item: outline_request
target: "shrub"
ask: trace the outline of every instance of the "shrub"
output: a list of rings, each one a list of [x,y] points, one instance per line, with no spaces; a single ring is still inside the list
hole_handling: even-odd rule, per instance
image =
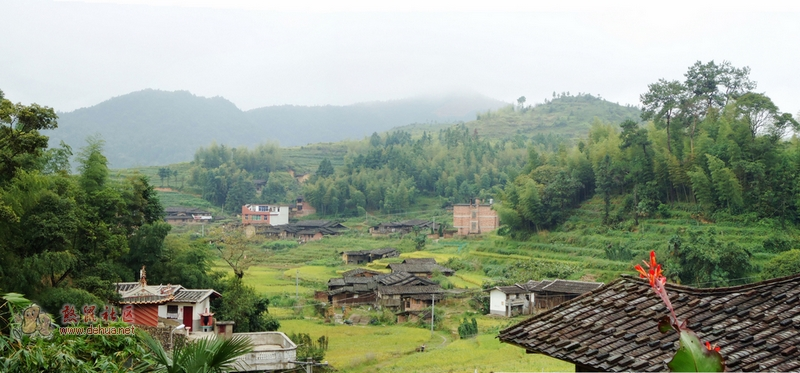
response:
[[[478,328],[476,320],[474,317],[470,321],[465,317],[459,326],[458,331],[460,338],[464,339],[474,337],[478,334]]]

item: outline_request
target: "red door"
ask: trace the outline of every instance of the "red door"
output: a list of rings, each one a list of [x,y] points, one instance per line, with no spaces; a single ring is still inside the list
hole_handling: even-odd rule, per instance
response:
[[[192,328],[193,326],[193,307],[191,306],[184,306],[183,309],[183,324],[188,328]]]

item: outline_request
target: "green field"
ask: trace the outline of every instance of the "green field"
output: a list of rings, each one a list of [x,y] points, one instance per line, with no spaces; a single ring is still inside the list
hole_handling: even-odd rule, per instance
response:
[[[283,320],[281,330],[286,333],[309,333],[313,338],[325,334],[330,340],[329,349],[326,354],[326,360],[339,371],[344,372],[474,372],[523,371],[575,371],[573,366],[555,359],[539,355],[529,355],[523,350],[513,346],[500,343],[493,334],[485,334],[466,340],[454,339],[453,334],[437,331],[432,336],[429,329],[412,326],[369,326],[324,324],[309,320]],[[426,352],[415,352],[415,348],[426,344]],[[484,325],[479,321],[479,329]]]

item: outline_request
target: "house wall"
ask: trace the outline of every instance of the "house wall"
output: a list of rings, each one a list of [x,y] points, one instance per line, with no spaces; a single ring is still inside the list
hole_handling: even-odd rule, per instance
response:
[[[337,307],[343,305],[371,304],[375,302],[376,298],[375,293],[356,294],[350,293],[340,293],[332,296],[332,306]]]
[[[167,314],[168,306],[178,306],[177,319],[169,318],[182,323],[184,319],[184,306],[192,306],[192,325],[186,325],[187,327],[191,327],[191,331],[200,331],[200,324],[201,314],[205,312],[208,308],[210,310],[210,298],[206,298],[198,303],[186,303],[172,302],[161,305],[158,306],[158,317],[167,318]]]
[[[453,223],[454,227],[458,229],[458,235],[465,236],[471,234],[476,234],[485,233],[497,229],[499,225],[499,219],[496,211],[492,209],[492,205],[486,204],[460,204],[454,206],[453,210],[454,218]]]
[[[490,314],[497,315],[506,316],[506,307],[505,309],[506,294],[500,291],[495,289],[495,290],[490,291]]]
[[[257,225],[260,224],[265,224],[274,226],[288,224],[289,220],[289,206],[269,205],[244,205],[241,212],[242,224],[246,225],[251,224]],[[265,208],[268,211],[258,211]]]
[[[426,308],[431,306],[431,301],[419,300],[411,298],[406,298],[404,306],[404,311],[409,311],[422,310]]]
[[[154,304],[144,304],[138,305],[138,304],[133,306],[134,320],[133,324],[137,325],[141,325],[155,327],[158,325],[158,306]]]

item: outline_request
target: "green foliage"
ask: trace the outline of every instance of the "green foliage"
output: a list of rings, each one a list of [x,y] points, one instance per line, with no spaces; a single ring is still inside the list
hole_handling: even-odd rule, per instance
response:
[[[725,363],[723,358],[719,352],[707,349],[700,341],[696,335],[690,330],[680,330],[679,334],[680,346],[674,356],[667,364],[671,372],[721,372],[725,371]]]
[[[296,356],[297,361],[305,361],[309,358],[311,358],[315,361],[319,362],[324,359],[325,353],[328,349],[328,345],[329,341],[327,336],[320,336],[317,340],[312,339],[310,335],[306,333],[291,333],[288,337],[297,345]]]
[[[476,337],[478,333],[478,327],[476,319],[473,317],[470,321],[465,317],[457,328],[459,336],[463,339]]]
[[[764,265],[761,273],[762,279],[768,279],[792,275],[800,273],[800,250],[796,249],[791,249],[791,250],[783,252],[777,255]]]
[[[237,369],[236,360],[239,356],[247,354],[253,350],[252,342],[248,339],[243,337],[225,338],[203,338],[187,344],[183,347],[175,350],[171,357],[166,353],[160,343],[145,332],[137,331],[142,341],[151,354],[154,364],[152,371],[170,373],[219,373]]]
[[[235,322],[235,331],[239,333],[246,332],[275,331],[280,327],[279,321],[275,318],[268,314],[269,298],[258,296],[252,287],[243,284],[241,278],[233,276],[227,282],[222,284],[222,297],[215,300],[213,305],[216,312],[216,318],[222,320],[230,320]]]
[[[499,267],[485,267],[486,275],[499,280],[499,282],[511,284],[516,283],[524,283],[530,280],[553,279],[557,278],[566,279],[581,270],[581,267],[577,265],[547,261],[539,260],[533,260],[525,261],[519,260],[510,265]]]
[[[670,239],[667,255],[660,257],[665,258],[666,276],[687,285],[701,287],[714,287],[732,285],[745,283],[747,278],[756,269],[750,262],[752,254],[748,251],[735,243],[720,241],[715,230],[711,230],[703,233],[690,231],[688,242],[683,242],[679,237],[675,236]]]

